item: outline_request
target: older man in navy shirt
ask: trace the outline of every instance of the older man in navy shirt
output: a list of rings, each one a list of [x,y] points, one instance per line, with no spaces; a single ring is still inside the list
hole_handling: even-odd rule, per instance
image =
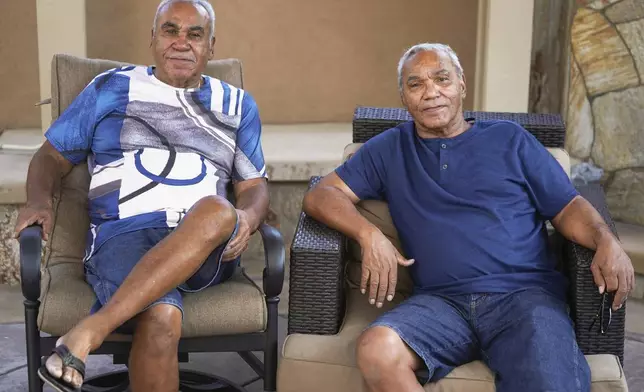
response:
[[[531,391],[590,391],[590,370],[578,346],[565,301],[566,281],[548,250],[545,221],[550,221],[562,235],[597,252],[591,267],[599,291],[616,291],[613,307],[620,308],[634,282],[632,263],[597,211],[579,195],[559,163],[531,134],[516,123],[504,121],[465,121],[461,105],[467,91],[462,68],[455,53],[445,44],[420,44],[409,49],[400,60],[398,71],[401,99],[414,119],[370,139],[358,152],[306,195],[303,207],[308,214],[356,240],[362,248],[362,291],[373,305],[380,307],[386,299],[391,301],[395,292],[397,264],[409,267],[415,290],[411,297],[375,321],[359,338],[357,349],[358,364],[369,391],[423,391],[414,371],[428,369],[429,381],[437,381],[458,366],[479,358],[495,372],[498,392]],[[357,211],[354,204],[367,198],[387,201],[406,257],[402,256],[381,232]]]

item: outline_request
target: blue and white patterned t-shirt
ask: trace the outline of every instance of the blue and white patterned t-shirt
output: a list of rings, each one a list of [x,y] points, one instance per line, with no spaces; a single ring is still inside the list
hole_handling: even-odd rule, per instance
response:
[[[203,76],[201,88],[195,89],[181,89],[165,84],[154,76],[152,67],[138,67],[130,66],[110,70],[96,77],[79,95],[64,113],[52,125],[45,135],[51,144],[71,163],[78,164],[87,161],[91,177],[89,192],[90,229],[88,235],[86,258],[90,257],[106,240],[118,234],[150,227],[175,227],[195,202],[206,196],[215,194],[225,197],[231,181],[267,177],[260,139],[261,123],[256,103],[250,94],[214,78]]]

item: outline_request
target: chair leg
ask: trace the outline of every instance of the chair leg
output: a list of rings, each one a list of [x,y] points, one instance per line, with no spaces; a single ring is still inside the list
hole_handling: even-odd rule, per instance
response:
[[[24,300],[25,314],[26,341],[27,355],[28,379],[29,392],[42,392],[43,388],[43,384],[38,376],[37,372],[42,363],[40,349],[40,334],[38,330],[37,323],[38,312],[40,303],[38,301]]]
[[[264,390],[267,392],[276,392],[277,363],[278,357],[278,311],[279,297],[275,297],[266,299],[268,310],[267,331],[266,344],[264,352]]]

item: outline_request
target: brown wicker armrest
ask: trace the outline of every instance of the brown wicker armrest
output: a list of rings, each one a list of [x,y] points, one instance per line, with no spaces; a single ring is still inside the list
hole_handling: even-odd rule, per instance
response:
[[[302,212],[296,230],[291,248],[290,259],[290,281],[289,302],[288,333],[323,334],[333,334],[337,333],[342,322],[345,308],[344,291],[344,264],[343,259],[346,240],[342,234],[320,223]],[[309,185],[311,187],[319,182],[320,177],[313,177]]]
[[[564,256],[566,260],[566,267],[571,284],[569,292],[572,318],[575,324],[575,329],[578,345],[585,355],[605,353],[616,355],[623,363],[625,318],[625,306],[618,311],[612,313],[612,320],[605,335],[600,334],[598,320],[589,331],[589,329],[599,309],[602,297],[599,293],[597,287],[594,282],[590,267],[595,252],[582,246],[569,241],[564,241]],[[611,229],[617,235],[614,223],[607,207],[603,189],[599,184],[577,186],[578,191],[597,209]],[[607,298],[606,309],[606,316],[608,316],[609,301]],[[611,302],[612,298],[608,296]]]

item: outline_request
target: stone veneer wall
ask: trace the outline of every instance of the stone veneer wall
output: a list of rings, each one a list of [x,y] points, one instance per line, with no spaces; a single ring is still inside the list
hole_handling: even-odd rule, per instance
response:
[[[644,11],[644,0],[592,0],[581,3],[575,14],[571,30],[571,42],[572,54],[568,111],[567,116],[568,129],[566,148],[578,164],[584,162],[590,164],[576,167],[599,168],[603,170],[602,181],[606,188],[609,207],[615,219],[644,226]]]
[[[13,285],[19,283],[19,249],[18,242],[13,239],[13,232],[18,211],[19,206],[15,205],[0,205],[0,284],[8,284]]]

